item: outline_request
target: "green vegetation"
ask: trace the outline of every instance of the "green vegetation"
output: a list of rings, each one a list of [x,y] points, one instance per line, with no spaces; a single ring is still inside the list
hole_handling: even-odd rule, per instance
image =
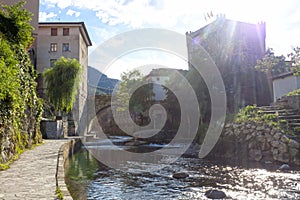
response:
[[[299,76],[300,70],[300,47],[294,47],[292,52],[289,54],[288,55],[289,59],[290,57],[291,63],[291,69],[294,73],[295,76]]]
[[[31,35],[33,28],[30,24],[32,13],[26,11],[23,7],[26,1],[22,1],[18,3],[17,3],[13,6],[2,5],[0,4],[1,9],[0,14],[0,25],[1,35],[10,43],[12,43],[20,45],[26,48],[28,48],[32,43],[33,39]]]
[[[121,77],[121,81],[117,92],[117,97],[116,102],[117,110],[122,111],[126,110],[127,109],[129,105],[130,111],[140,112],[141,113],[148,109],[152,102],[152,98],[154,94],[152,88],[153,88],[151,84],[147,84],[147,83],[144,78],[140,71],[136,70],[131,71],[122,73]]]
[[[66,161],[68,166],[66,170],[65,171],[65,181],[67,185],[69,191],[71,195],[74,199],[84,199],[84,197],[86,197],[82,192],[82,188],[86,188],[90,181],[95,179],[95,175],[98,170],[99,170],[100,164],[90,153],[88,150],[82,148],[77,152],[73,155],[72,154],[71,158]],[[103,165],[102,170],[107,168]]]
[[[62,57],[54,63],[54,67],[49,69],[45,71],[43,75],[47,84],[46,95],[49,101],[54,107],[58,111],[64,111],[69,112],[72,110],[74,102],[76,101],[77,90],[79,86],[82,68],[79,62],[75,59],[70,59]]]
[[[1,163],[0,166],[0,171],[2,171],[8,169],[11,163],[13,163],[13,161],[17,160],[19,157],[25,150],[21,150],[17,152],[13,157],[13,158],[4,163]]]
[[[25,148],[30,148],[33,144],[38,143],[42,140],[39,126],[42,114],[42,103],[36,94],[36,83],[35,81],[37,74],[28,55],[27,50],[30,46],[33,40],[31,36],[31,32],[33,29],[29,24],[31,14],[22,8],[24,1],[11,6],[4,6],[0,5],[0,63],[0,153],[1,151],[0,163],[6,163],[24,151]]]
[[[293,130],[288,127],[287,122],[286,120],[279,119],[278,114],[279,113],[272,114],[268,114],[264,113],[262,109],[257,108],[256,105],[252,105],[254,106],[248,106],[240,110],[235,116],[233,120],[233,122],[238,123],[246,123],[253,122],[257,124],[263,124],[268,126],[272,128],[277,128],[283,132],[289,134],[293,134]]]
[[[59,186],[58,186],[56,190],[57,199],[62,200],[64,199],[63,194]]]
[[[256,69],[266,73],[270,77],[274,76],[288,72],[294,72],[294,76],[298,76],[300,71],[300,46],[299,48],[298,46],[293,48],[291,53],[287,54],[287,56],[290,60],[291,61],[286,61],[286,57],[282,55],[280,56],[275,56],[275,54],[272,48],[267,49],[267,50],[263,58],[257,61],[257,63],[255,67]]]
[[[295,90],[286,94],[286,96],[295,96],[300,95],[300,89],[296,89],[298,90]]]
[[[281,74],[286,72],[289,71],[288,66],[285,60],[286,59],[285,56],[281,55],[282,56],[275,56],[274,52],[272,48],[268,48],[263,58],[257,61],[255,68],[256,69],[266,73],[271,76],[273,76]]]

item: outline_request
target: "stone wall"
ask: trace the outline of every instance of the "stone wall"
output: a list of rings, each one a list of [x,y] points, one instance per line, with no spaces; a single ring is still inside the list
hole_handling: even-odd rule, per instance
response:
[[[285,102],[286,105],[293,109],[295,109],[299,111],[300,109],[300,95],[296,95],[294,96],[286,96],[282,97],[282,101]]]
[[[4,124],[0,123],[0,164],[8,162],[13,159],[16,155],[20,153],[27,148],[31,148],[33,144],[37,144],[42,142],[42,135],[40,131],[40,127],[38,122],[33,113],[37,111],[33,109],[28,109],[24,112],[27,114],[22,120],[19,131],[14,128],[13,122],[13,118],[10,118],[10,121],[5,123]]]
[[[73,199],[70,194],[68,190],[67,186],[65,183],[65,169],[67,168],[66,164],[66,160],[68,159],[82,147],[82,144],[80,139],[78,138],[76,139],[74,139],[70,140],[60,147],[60,149],[58,155],[57,165],[56,178],[56,185],[61,191],[63,195],[65,200],[71,200]]]
[[[288,137],[277,128],[272,128],[262,123],[246,122],[248,123],[239,123],[241,124],[233,123],[227,124],[224,129],[220,139],[214,150],[214,154],[220,155],[227,158],[238,158],[242,161],[243,160],[251,160],[263,162],[278,162],[300,165],[300,146],[298,141],[294,140],[292,136]]]

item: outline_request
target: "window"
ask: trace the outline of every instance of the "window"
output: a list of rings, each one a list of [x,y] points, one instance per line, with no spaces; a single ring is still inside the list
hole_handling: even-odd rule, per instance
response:
[[[62,50],[64,52],[70,51],[69,48],[69,43],[63,43]]]
[[[56,59],[50,59],[50,67],[54,67],[54,63],[58,60]]]
[[[57,36],[57,28],[51,28],[51,36]]]
[[[50,52],[56,52],[57,50],[57,43],[51,43],[50,46]]]
[[[63,36],[69,36],[69,28],[63,28]]]

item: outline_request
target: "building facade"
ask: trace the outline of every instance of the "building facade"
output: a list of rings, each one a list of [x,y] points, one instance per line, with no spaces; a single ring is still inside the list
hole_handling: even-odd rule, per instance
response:
[[[236,112],[240,108],[250,104],[267,105],[272,101],[272,90],[268,85],[268,80],[265,74],[255,70],[256,61],[264,56],[265,50],[266,24],[264,23],[253,24],[230,20],[226,19],[225,16],[219,16],[216,20],[202,28],[194,32],[186,32],[189,61],[193,64],[200,57],[199,52],[199,48],[203,48],[212,58],[219,70],[223,79],[226,91],[228,109],[232,112]],[[192,65],[190,64],[190,69],[193,69]]]
[[[150,71],[150,72],[146,77],[145,75],[145,79],[150,82],[153,83],[153,91],[154,95],[152,100],[157,102],[166,100],[167,96],[167,90],[162,86],[166,86],[170,81],[174,81],[175,74],[178,73],[184,76],[187,72],[186,70],[171,68],[155,68]]]
[[[88,47],[92,45],[91,41],[86,28],[84,22],[42,22],[44,23],[39,23],[38,30],[37,58],[37,69],[40,75],[42,73],[46,70],[45,69],[53,67],[54,62],[62,57],[69,58],[73,58],[77,59],[83,68],[81,78],[80,88],[78,92],[78,95],[76,103],[73,108],[73,114],[74,120],[78,123],[75,132],[78,134],[86,131],[85,125],[80,126],[80,123],[86,123],[85,120],[87,119],[86,115],[87,85],[87,78],[88,56]],[[46,85],[45,84],[40,76],[38,83],[38,91],[41,96],[45,94]]]
[[[275,102],[279,99],[284,96],[288,93],[298,89],[300,88],[300,76],[295,76],[293,72],[289,72],[289,73],[282,74],[274,77],[272,78],[273,88],[274,99],[272,100]]]

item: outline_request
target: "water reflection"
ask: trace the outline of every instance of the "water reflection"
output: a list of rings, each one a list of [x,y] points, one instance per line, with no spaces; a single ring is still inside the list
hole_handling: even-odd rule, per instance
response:
[[[152,199],[207,199],[203,193],[208,190],[213,188],[224,191],[229,199],[300,199],[300,192],[299,188],[300,182],[300,178],[299,171],[295,170],[285,172],[281,172],[274,170],[279,166],[271,166],[267,168],[248,168],[225,164],[215,163],[217,162],[191,158],[180,158],[174,163],[158,171],[150,171],[152,172],[140,171],[122,172],[107,167],[96,161],[86,150],[82,150],[70,159],[67,174],[68,179],[66,180],[72,195],[74,199]],[[177,172],[185,172],[189,174],[189,177],[185,179],[176,179],[171,176]]]
[[[66,163],[66,176],[65,180],[69,190],[71,194],[74,199],[82,200],[87,199],[86,192],[88,185],[91,181],[95,179],[95,174],[98,170],[102,170],[96,159],[94,159],[90,153],[86,150],[85,149],[81,149],[78,153],[74,154]]]

